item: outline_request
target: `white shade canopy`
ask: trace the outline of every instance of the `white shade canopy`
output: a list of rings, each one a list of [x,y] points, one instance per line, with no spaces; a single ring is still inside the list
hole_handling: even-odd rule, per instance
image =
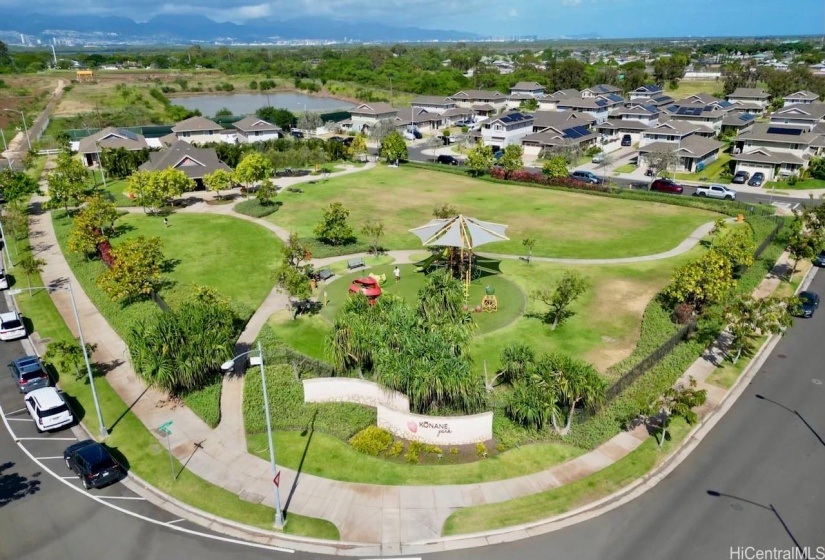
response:
[[[472,250],[476,247],[492,242],[510,240],[505,234],[507,225],[481,221],[461,215],[450,218],[440,219],[434,219],[424,226],[409,230],[420,238],[424,246],[459,247]]]

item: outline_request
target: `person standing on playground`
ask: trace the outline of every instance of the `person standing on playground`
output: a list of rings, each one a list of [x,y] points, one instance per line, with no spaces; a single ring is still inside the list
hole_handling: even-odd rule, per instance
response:
[[[394,272],[395,281],[398,282],[400,281],[400,275],[401,277],[400,270],[400,269],[397,265],[394,269],[393,274]]]

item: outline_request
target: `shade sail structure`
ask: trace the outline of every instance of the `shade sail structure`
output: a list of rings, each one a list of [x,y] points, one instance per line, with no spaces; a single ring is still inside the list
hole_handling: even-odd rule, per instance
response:
[[[507,225],[481,221],[460,214],[451,218],[435,219],[423,226],[409,230],[420,238],[424,246],[432,246],[453,247],[471,250],[479,246],[493,242],[510,240],[505,234]]]

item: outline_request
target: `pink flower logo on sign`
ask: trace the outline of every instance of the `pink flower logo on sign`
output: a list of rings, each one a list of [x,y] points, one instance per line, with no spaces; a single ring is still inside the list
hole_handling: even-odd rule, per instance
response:
[[[407,422],[407,424],[408,430],[413,433],[417,433],[417,423],[411,420]]]

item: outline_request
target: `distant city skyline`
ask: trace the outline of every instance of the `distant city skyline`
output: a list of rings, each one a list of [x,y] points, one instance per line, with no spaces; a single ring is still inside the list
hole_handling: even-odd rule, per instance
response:
[[[345,21],[462,31],[496,37],[529,36],[546,38],[597,34],[605,38],[811,35],[825,34],[825,1],[817,0],[672,0],[666,3],[660,0],[385,0],[378,2],[371,0],[194,0],[172,3],[166,0],[32,0],[0,0],[0,12],[6,29],[15,27],[10,15],[20,17],[26,14],[123,16],[141,22],[159,15],[200,14],[216,21],[244,23],[318,16]]]

